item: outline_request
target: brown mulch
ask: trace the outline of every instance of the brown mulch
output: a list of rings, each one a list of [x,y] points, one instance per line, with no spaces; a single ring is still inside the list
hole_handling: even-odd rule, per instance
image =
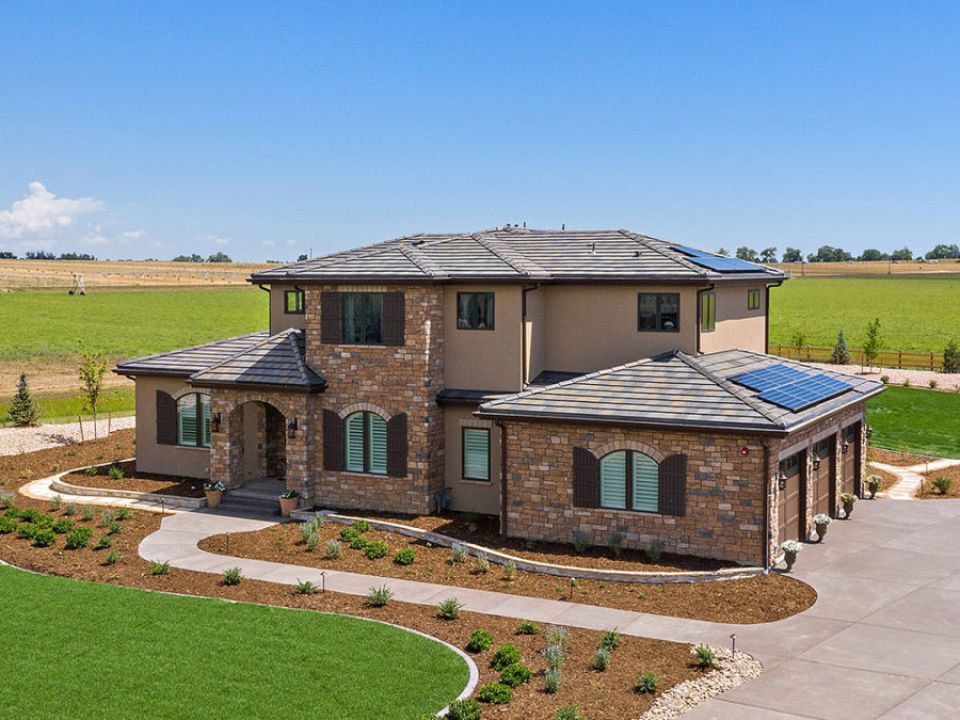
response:
[[[123,558],[111,567],[103,564],[107,550],[93,551],[92,544],[104,531],[96,520],[83,521],[80,512],[68,518],[78,526],[90,526],[96,529],[89,548],[66,551],[62,535],[51,548],[35,548],[14,533],[0,536],[0,559],[17,566],[43,573],[116,585],[330,612],[378,619],[419,630],[464,648],[472,630],[482,628],[494,635],[494,647],[475,656],[481,683],[497,681],[498,675],[488,664],[498,644],[512,641],[520,651],[524,662],[537,674],[531,683],[515,690],[511,704],[503,706],[484,705],[484,717],[506,720],[552,720],[557,707],[576,703],[590,720],[611,720],[641,715],[659,694],[679,683],[701,675],[692,663],[689,645],[644,638],[625,637],[614,653],[611,665],[603,674],[589,668],[602,633],[574,628],[563,667],[561,688],[556,695],[545,695],[539,675],[547,667],[539,652],[546,646],[544,625],[535,636],[515,635],[518,620],[464,612],[458,621],[439,620],[434,608],[396,602],[379,609],[365,607],[363,598],[331,592],[309,596],[296,595],[290,586],[245,579],[239,586],[225,586],[217,575],[174,569],[166,576],[151,576],[148,563],[139,557],[136,550],[143,537],[159,528],[161,515],[137,510],[122,525],[122,531],[114,536],[111,550],[120,552]],[[132,430],[128,439],[115,437],[72,447],[69,464],[102,462],[122,450],[131,455]],[[4,483],[7,492],[28,481],[51,473],[50,467],[64,448],[20,456],[19,466],[28,477]],[[658,695],[639,695],[632,690],[638,676],[649,669],[664,678]],[[51,502],[34,500],[17,495],[16,506],[50,513],[57,519],[64,517],[63,509],[53,511]],[[0,470],[9,478],[13,463],[0,463]]]
[[[135,429],[115,431],[108,438],[16,455],[0,456],[0,490],[11,492],[24,483],[53,475],[63,470],[107,462],[120,458],[130,457],[135,454]]]
[[[110,478],[108,474],[109,467],[100,467],[96,475],[87,475],[83,473],[72,473],[64,477],[64,481],[74,486],[111,489],[197,498],[204,497],[203,480],[140,472],[136,471],[136,462],[118,463],[124,472],[124,477],[118,480]]]
[[[873,467],[868,467],[867,475],[878,475],[881,479],[881,483],[877,492],[886,492],[891,487],[900,479],[895,475],[886,471]]]
[[[908,452],[884,449],[868,446],[867,457],[868,462],[874,461],[896,466],[910,466],[920,464],[932,459],[927,456],[917,455]],[[873,472],[873,468],[868,471]]]
[[[915,496],[921,499],[933,499],[960,498],[960,466],[956,466],[924,474],[925,481]],[[932,484],[934,480],[941,477],[947,478],[952,481],[952,486],[945,494],[941,494]]]
[[[491,564],[488,573],[478,572],[472,558],[464,563],[452,563],[450,550],[397,534],[371,530],[366,533],[368,541],[384,541],[389,549],[386,557],[374,561],[342,542],[342,556],[335,560],[326,559],[324,550],[328,541],[338,539],[343,526],[328,522],[320,531],[320,545],[312,552],[302,542],[297,524],[278,525],[254,532],[213,536],[202,540],[199,547],[210,552],[235,556],[478,589],[717,622],[750,624],[784,619],[810,607],[816,599],[816,592],[806,584],[779,574],[716,582],[648,584],[579,580],[574,584],[568,578],[518,571],[512,583],[504,580],[503,567]],[[413,548],[417,558],[412,565],[402,566],[392,562],[396,553],[403,548]]]
[[[588,547],[583,553],[576,553],[572,544],[527,541],[521,538],[505,538],[500,535],[497,517],[449,512],[440,515],[410,516],[376,513],[360,510],[344,510],[342,514],[374,518],[399,523],[442,534],[461,540],[527,559],[549,563],[587,568],[658,572],[693,571],[715,571],[722,568],[736,567],[735,563],[711,559],[665,553],[654,563],[643,550],[623,548],[619,557],[614,557],[608,547]]]

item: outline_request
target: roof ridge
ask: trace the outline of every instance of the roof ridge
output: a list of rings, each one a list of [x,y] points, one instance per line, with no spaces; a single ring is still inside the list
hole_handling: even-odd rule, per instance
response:
[[[666,241],[650,236],[643,235],[624,229],[620,229],[619,232],[656,253],[666,258],[678,263],[704,277],[709,277],[710,273],[705,269],[693,263],[679,253],[671,250],[669,253],[647,241],[651,240],[669,245]]]
[[[503,240],[493,237],[485,237],[486,232],[469,236],[479,244],[514,269],[528,276],[549,277],[548,273],[536,263],[515,249],[511,247]]]
[[[208,342],[164,352],[156,353],[131,359],[117,364],[118,368],[136,361],[137,362],[172,355],[198,349],[214,345],[218,345],[229,342],[246,338],[263,333],[267,333],[269,338],[269,330],[265,329],[245,334]]]
[[[306,364],[302,356],[299,342],[299,338],[305,334],[302,330],[291,328],[285,339],[291,345],[294,352],[294,356],[297,366],[302,378],[305,382],[309,382],[311,373],[322,381],[322,377]]]
[[[262,341],[242,351],[238,352],[219,362],[192,373],[190,377],[192,378],[206,372],[213,370],[233,361],[233,360],[257,349],[281,336],[285,336],[297,331],[295,328],[288,328],[274,335],[270,335]]]
[[[412,244],[400,244],[399,249],[402,254],[422,271],[431,277],[440,278],[446,278],[450,276],[443,271],[426,256],[418,250],[416,246]]]
[[[777,427],[786,427],[779,420],[771,415],[769,411],[752,396],[748,395],[745,389],[738,385],[706,368],[693,357],[678,350],[677,355],[681,361],[697,371],[738,399]]]

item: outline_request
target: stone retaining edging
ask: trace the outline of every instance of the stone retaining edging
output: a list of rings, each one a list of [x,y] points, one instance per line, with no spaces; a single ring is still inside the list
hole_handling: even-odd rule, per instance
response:
[[[51,478],[49,488],[52,493],[70,496],[87,496],[126,499],[142,502],[162,504],[169,508],[199,509],[206,506],[206,499],[132,491],[128,490],[99,488],[73,485],[64,481],[63,477],[70,474],[85,470],[85,467],[70,470],[60,473]],[[111,462],[88,466],[86,467],[104,467],[112,465],[112,460]],[[123,460],[119,462],[127,462],[130,460]]]
[[[445,547],[457,544],[465,548],[470,555],[485,555],[490,562],[502,565],[512,563],[520,570],[563,577],[604,581],[657,584],[668,583],[683,583],[732,580],[763,574],[764,570],[758,567],[743,567],[729,568],[712,571],[690,571],[666,572],[599,569],[554,564],[511,555],[482,546],[462,541],[446,535],[410,526],[374,518],[342,515],[330,510],[313,511],[300,509],[291,513],[291,519],[303,522],[308,521],[319,515],[331,522],[348,525],[359,519],[369,522],[371,527],[382,531],[395,533]]]

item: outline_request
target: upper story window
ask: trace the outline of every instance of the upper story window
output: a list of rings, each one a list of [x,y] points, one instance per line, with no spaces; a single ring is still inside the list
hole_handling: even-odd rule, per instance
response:
[[[183,446],[209,448],[211,443],[211,410],[210,399],[208,395],[195,393],[186,395],[177,400],[177,444]]]
[[[747,304],[747,310],[759,310],[761,305],[761,297],[759,289],[748,289]]]
[[[606,508],[652,512],[659,512],[659,468],[657,463],[647,455],[633,450],[614,451],[600,459],[600,507]]]
[[[680,304],[680,295],[676,293],[638,293],[638,331],[656,331],[679,332]]]
[[[457,328],[464,330],[493,330],[495,326],[494,292],[457,292]]]
[[[305,302],[304,291],[300,290],[287,290],[284,294],[284,310],[285,314],[303,314],[305,311]]]
[[[462,429],[462,476],[463,480],[490,481],[490,430],[486,428],[466,428]]]
[[[347,471],[382,475],[387,475],[387,422],[376,413],[365,411],[350,414],[345,420],[345,451],[346,467]]]
[[[343,293],[341,342],[351,344],[383,344],[383,293],[349,292]]]
[[[400,292],[348,292],[326,291],[321,293],[320,304],[321,342],[325,344],[345,344],[402,346],[404,342],[405,319],[404,314],[404,294]]]
[[[710,332],[715,329],[716,321],[716,296],[714,291],[705,291],[700,294],[700,326],[701,332]]]

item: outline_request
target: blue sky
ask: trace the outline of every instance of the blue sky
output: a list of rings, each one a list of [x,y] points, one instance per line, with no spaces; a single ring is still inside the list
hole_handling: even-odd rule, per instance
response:
[[[312,250],[316,254],[418,231],[472,230],[513,222],[542,227],[623,227],[706,248],[840,245],[852,251],[909,246],[915,250],[960,240],[960,85],[960,6],[956,3],[673,2],[203,3],[58,3],[6,0],[0,9],[0,248],[92,252],[102,257],[171,257],[177,253],[225,251],[236,259],[287,259]]]

